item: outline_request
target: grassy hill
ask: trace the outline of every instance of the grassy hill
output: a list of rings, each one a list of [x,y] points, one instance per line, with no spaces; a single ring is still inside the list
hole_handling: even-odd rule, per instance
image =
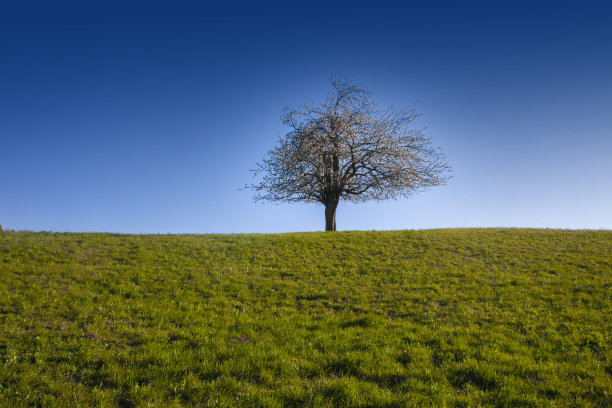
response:
[[[190,406],[297,407],[344,406],[375,407],[417,406],[612,407],[612,232],[505,229],[422,230],[418,231],[311,233],[264,235],[142,235],[0,232],[0,407],[39,406]]]

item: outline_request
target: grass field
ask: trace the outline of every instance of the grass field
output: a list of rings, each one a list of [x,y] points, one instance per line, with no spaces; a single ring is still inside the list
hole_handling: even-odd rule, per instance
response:
[[[311,233],[265,235],[140,235],[0,232],[0,406],[80,407],[101,406],[136,407],[190,406],[295,407],[497,406],[504,407],[612,407],[612,232],[506,229],[422,230],[418,231]]]

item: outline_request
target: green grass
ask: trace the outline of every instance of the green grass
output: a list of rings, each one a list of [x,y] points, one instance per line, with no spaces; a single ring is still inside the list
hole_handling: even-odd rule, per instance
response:
[[[418,231],[311,233],[268,235],[139,235],[0,232],[0,407],[41,406],[75,406],[162,407],[166,406],[321,407],[329,406],[384,407],[409,406],[612,407],[612,232],[505,229],[422,230]]]

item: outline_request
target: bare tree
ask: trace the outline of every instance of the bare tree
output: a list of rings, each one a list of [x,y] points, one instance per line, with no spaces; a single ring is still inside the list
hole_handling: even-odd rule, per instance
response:
[[[356,86],[346,79],[332,80],[333,90],[321,105],[302,104],[298,109],[285,108],[282,118],[283,123],[292,129],[278,143],[256,167],[255,176],[261,176],[259,183],[247,186],[255,191],[255,200],[266,200],[284,202],[319,202],[325,206],[325,231],[336,231],[336,210],[340,200],[353,201],[382,200],[406,196],[433,186],[445,184],[448,167],[446,158],[440,150],[432,147],[430,140],[419,129],[412,129],[408,126],[419,116],[414,107],[401,110],[387,109],[382,111],[372,99],[372,93],[365,88]]]

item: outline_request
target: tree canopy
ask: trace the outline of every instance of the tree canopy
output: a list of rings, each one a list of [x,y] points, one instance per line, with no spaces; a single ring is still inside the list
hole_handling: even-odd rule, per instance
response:
[[[304,104],[296,109],[285,108],[281,117],[284,124],[291,129],[277,144],[257,166],[255,170],[256,176],[261,176],[259,182],[250,186],[255,192],[254,199],[284,202],[318,202],[324,205],[326,210],[326,230],[336,230],[335,215],[339,201],[359,201],[392,199],[410,195],[433,186],[445,184],[449,168],[446,158],[441,150],[432,146],[431,141],[422,131],[411,127],[412,122],[420,116],[414,106],[400,110],[379,108],[369,90],[355,85],[347,79],[332,80],[333,89],[321,105]]]

